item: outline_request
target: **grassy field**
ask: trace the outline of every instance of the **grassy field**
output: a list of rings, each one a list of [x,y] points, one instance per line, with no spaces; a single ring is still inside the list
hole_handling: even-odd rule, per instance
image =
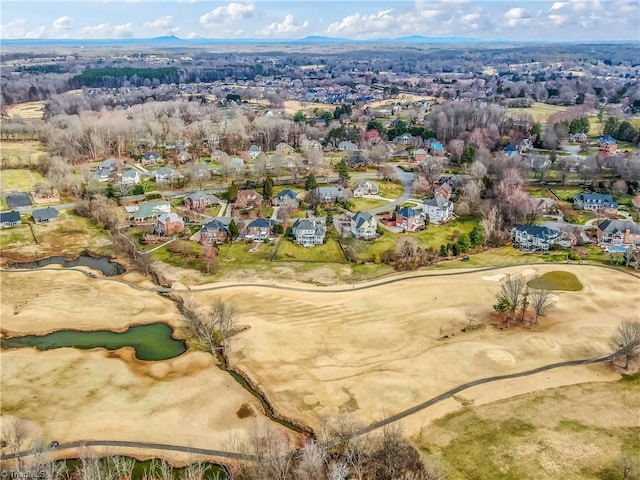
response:
[[[392,199],[395,199],[401,196],[404,190],[402,184],[393,182],[378,182],[379,194],[384,197]]]
[[[545,253],[530,253],[526,254],[511,246],[496,248],[483,252],[469,256],[469,261],[463,262],[459,260],[448,261],[437,264],[435,268],[440,269],[456,268],[505,266],[514,265],[522,265],[534,263],[559,263],[566,262],[567,258],[567,251],[552,251]]]
[[[460,217],[452,222],[444,225],[429,225],[424,231],[420,232],[416,235],[421,245],[427,247],[439,249],[442,244],[455,243],[453,239],[455,231],[459,235],[468,234],[479,221],[476,217]]]
[[[352,205],[351,211],[356,212],[361,211],[365,211],[386,205],[390,203],[385,200],[378,199],[362,198],[353,198],[349,200]]]
[[[570,272],[558,271],[551,271],[553,272],[548,272],[539,277],[530,280],[527,284],[530,288],[567,291],[579,291],[583,289],[582,285],[574,274]]]
[[[19,226],[14,229],[7,229],[2,231],[2,240],[0,244],[2,248],[2,256],[17,260],[25,260],[63,254],[76,254],[88,250],[98,254],[107,255],[113,253],[112,239],[107,232],[95,226],[89,219],[81,217],[70,211],[61,210],[57,221],[45,224],[31,225],[38,244],[30,233],[31,229],[27,225]]]
[[[550,105],[538,102],[534,102],[531,108],[508,108],[506,111],[514,116],[525,115],[530,115],[535,122],[546,123],[548,118],[555,113],[565,111],[569,107],[553,105]]]
[[[46,154],[44,147],[38,141],[3,141],[0,145],[0,165],[3,170],[13,168],[27,166],[34,167],[38,166]]]
[[[282,239],[277,252],[276,261],[316,262],[328,263],[339,262],[345,262],[347,261],[337,241],[332,238],[328,238],[324,244],[311,247],[305,247],[298,245],[287,239]]]
[[[21,191],[30,192],[35,183],[36,184],[43,181],[43,176],[38,172],[21,169],[16,170],[3,170],[0,174],[0,194],[4,196],[9,192],[14,191]]]
[[[561,201],[557,203],[558,207],[562,213],[566,221],[570,223],[584,225],[586,221],[597,217],[598,215],[592,211],[586,210],[577,210],[573,209],[572,203]]]
[[[526,480],[530,479],[569,480],[607,480],[622,479],[620,457],[626,457],[640,462],[640,428],[636,415],[628,415],[640,408],[640,377],[636,375],[613,383],[590,383],[563,387],[527,394],[477,407],[470,406],[435,421],[425,432],[417,442],[420,449],[440,459],[451,480],[478,479]]]
[[[8,113],[10,117],[19,117],[23,119],[34,120],[41,120],[43,117],[45,105],[45,102],[41,101],[35,101],[33,102],[27,102],[18,104],[14,106],[9,109]]]

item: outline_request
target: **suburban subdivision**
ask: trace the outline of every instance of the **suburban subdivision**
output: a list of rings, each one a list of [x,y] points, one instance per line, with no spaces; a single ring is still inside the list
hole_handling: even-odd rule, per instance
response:
[[[0,183],[0,470],[3,477],[62,479],[363,479],[425,480],[446,479],[639,479],[640,475],[640,85],[637,42],[486,42],[476,39],[412,37],[356,40],[320,36],[288,41],[182,39],[177,37],[92,39],[4,38],[1,60]],[[233,3],[202,15],[201,22],[251,20],[255,5]],[[507,22],[530,19],[511,9]],[[451,2],[455,11],[480,4]],[[571,8],[557,1],[551,11]]]

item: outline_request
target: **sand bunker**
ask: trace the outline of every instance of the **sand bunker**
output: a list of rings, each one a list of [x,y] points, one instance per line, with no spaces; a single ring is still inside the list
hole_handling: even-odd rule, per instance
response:
[[[534,269],[528,268],[524,270],[521,273],[522,276],[525,277],[532,275],[536,273],[536,270]]]
[[[483,276],[482,279],[486,281],[494,282],[498,282],[502,280],[506,275],[504,274],[496,274],[488,276]]]

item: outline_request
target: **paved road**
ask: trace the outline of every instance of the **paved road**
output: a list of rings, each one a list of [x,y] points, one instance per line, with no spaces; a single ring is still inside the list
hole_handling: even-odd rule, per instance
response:
[[[392,165],[396,172],[398,177],[401,181],[404,189],[403,194],[397,199],[384,205],[368,210],[369,213],[376,214],[393,211],[395,207],[404,203],[414,194],[413,186],[414,174],[410,172],[406,172],[395,165]]]

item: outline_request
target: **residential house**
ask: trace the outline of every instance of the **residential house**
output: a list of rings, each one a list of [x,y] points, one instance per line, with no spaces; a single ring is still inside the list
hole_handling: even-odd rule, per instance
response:
[[[184,204],[185,208],[195,211],[201,212],[212,205],[219,203],[219,199],[215,195],[207,194],[201,191],[197,191],[189,195],[184,198]]]
[[[261,208],[263,200],[262,195],[257,192],[253,189],[239,190],[234,205],[234,206],[241,209],[252,208]]]
[[[212,171],[211,167],[205,163],[199,163],[194,165],[193,166],[191,172],[196,180],[203,180],[211,178]]]
[[[379,195],[379,187],[375,183],[370,180],[361,180],[355,182],[353,186],[353,196],[356,198],[360,198],[366,195]]]
[[[597,143],[600,150],[606,153],[611,154],[617,151],[617,143],[615,139],[610,135],[605,135],[600,137]]]
[[[544,197],[540,198],[535,198],[531,197],[530,199],[532,211],[539,215],[551,215],[557,213],[557,205],[555,200],[551,198]]]
[[[551,245],[557,241],[560,236],[560,232],[557,230],[539,226],[527,225],[517,225],[511,229],[511,236],[514,243],[524,250],[529,252],[538,251],[548,251]]]
[[[203,225],[200,232],[200,243],[203,245],[212,245],[226,243],[229,237],[229,232],[228,225],[219,219],[216,218]]]
[[[33,204],[27,192],[22,192],[16,191],[18,192],[13,192],[6,195],[5,200],[8,207],[13,209],[15,208],[29,206]]]
[[[174,169],[170,167],[162,167],[155,172],[155,179],[156,183],[170,183],[178,179],[184,177]]]
[[[445,181],[439,185],[436,189],[433,196],[442,198],[446,200],[450,200],[451,196],[452,196],[453,188],[449,182]]]
[[[405,206],[400,209],[396,214],[396,226],[402,228],[406,231],[416,231],[425,228],[425,222],[424,218],[421,213],[421,212],[411,207]]]
[[[326,218],[306,218],[302,219],[298,219],[293,223],[292,232],[294,239],[294,243],[307,247],[323,244],[326,231]]]
[[[352,193],[350,189],[343,188],[339,186],[331,186],[329,187],[318,187],[317,191],[320,198],[323,203],[333,203],[337,201],[342,201],[348,199]]]
[[[182,218],[174,212],[163,213],[158,216],[156,222],[154,229],[155,234],[162,236],[178,234],[182,233],[185,228],[185,224],[183,218]]]
[[[233,157],[229,159],[228,164],[228,168],[230,173],[238,173],[246,171],[246,167],[243,159],[239,157]]]
[[[395,143],[399,143],[403,145],[409,145],[412,143],[413,137],[410,133],[405,133],[401,135],[394,138],[393,141]]]
[[[293,153],[294,150],[291,146],[284,142],[279,142],[275,147],[275,151],[284,154],[288,154],[286,155]]]
[[[121,184],[126,185],[135,185],[141,182],[140,172],[134,169],[130,169],[122,174],[121,180]]]
[[[358,151],[358,149],[357,145],[356,145],[350,141],[340,141],[338,145],[338,150],[348,152],[354,152]]]
[[[427,141],[427,145],[432,156],[442,156],[446,155],[446,150],[444,146],[443,146],[441,142],[434,138],[429,138]]]
[[[608,219],[597,225],[597,238],[599,243],[617,246],[628,245],[634,245],[640,247],[640,225],[628,220],[612,220]]]
[[[176,158],[179,163],[183,164],[192,160],[192,156],[189,152],[182,150],[184,151],[179,152]]]
[[[268,241],[272,241],[276,238],[273,232],[273,226],[275,225],[276,221],[272,219],[259,218],[252,221],[247,225],[243,235],[243,238],[248,241],[264,242]]]
[[[50,206],[45,208],[39,209],[34,209],[32,214],[35,223],[48,223],[57,220],[58,216],[58,210],[55,208]]]
[[[575,133],[570,136],[570,140],[573,142],[582,144],[586,144],[588,142],[588,138],[587,134],[583,132],[578,132],[580,133]]]
[[[162,156],[159,154],[155,152],[148,152],[141,158],[141,163],[143,166],[148,165],[152,165],[160,163],[163,163]]]
[[[113,174],[112,170],[108,168],[96,168],[93,172],[93,174],[94,178],[100,182],[108,182],[111,178]]]
[[[377,220],[373,215],[367,212],[356,212],[351,218],[351,233],[355,238],[360,239],[368,240],[376,238],[377,234]]]
[[[7,212],[0,212],[0,228],[9,228],[17,226],[21,221],[20,213],[17,211],[11,211]]]
[[[417,162],[424,161],[428,158],[428,154],[426,150],[421,148],[414,150],[413,155],[413,159]]]
[[[430,223],[438,224],[445,223],[454,218],[453,202],[442,197],[436,196],[437,197],[423,200],[423,211],[425,215],[429,217]]]
[[[260,155],[262,151],[261,147],[258,146],[254,144],[249,147],[248,152],[249,157],[253,160],[254,160]]]
[[[142,222],[149,221],[156,218],[163,213],[169,213],[171,210],[171,204],[167,201],[161,200],[163,201],[152,201],[140,203],[135,210],[131,212],[131,218],[136,222]]]
[[[529,162],[531,167],[534,171],[542,171],[551,165],[551,161],[547,156],[536,155],[531,157]]]
[[[595,193],[580,193],[574,197],[574,201],[573,205],[574,209],[583,210],[588,210],[608,214],[616,214],[618,210],[618,204],[613,200],[612,195]]]
[[[97,169],[104,169],[108,170],[112,172],[118,170],[122,166],[124,162],[121,160],[117,159],[113,157],[110,157],[101,162],[97,167]]]
[[[284,206],[289,207],[294,209],[299,207],[299,201],[297,195],[294,191],[289,189],[285,189],[278,193],[272,200],[272,204],[275,206]]]
[[[226,155],[226,153],[221,150],[217,149],[216,149],[211,152],[211,161],[216,162],[216,163],[221,161]]]

